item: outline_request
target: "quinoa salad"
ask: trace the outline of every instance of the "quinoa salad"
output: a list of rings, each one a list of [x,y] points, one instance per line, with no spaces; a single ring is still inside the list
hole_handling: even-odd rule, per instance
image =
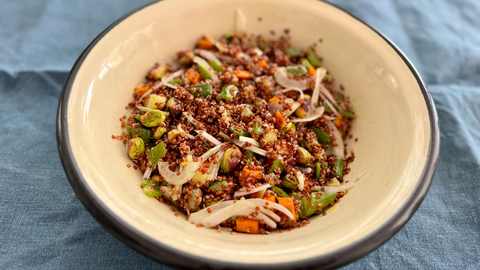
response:
[[[323,65],[313,46],[303,49],[292,47],[288,32],[284,36],[274,39],[239,32],[225,35],[217,40],[204,36],[200,38],[193,49],[178,52],[175,63],[157,63],[147,74],[145,80],[134,89],[133,100],[126,108],[127,112],[120,118],[123,134],[111,137],[122,142],[131,161],[126,167],[143,172],[143,180],[139,186],[145,195],[168,205],[176,216],[182,216],[197,227],[228,228],[234,232],[267,234],[275,230],[283,231],[307,225],[311,216],[327,214],[354,185],[354,181],[345,181],[344,176],[350,172],[349,164],[354,161],[355,155],[346,149],[345,138],[351,138],[350,129],[355,113],[342,85],[334,90],[332,75]]]

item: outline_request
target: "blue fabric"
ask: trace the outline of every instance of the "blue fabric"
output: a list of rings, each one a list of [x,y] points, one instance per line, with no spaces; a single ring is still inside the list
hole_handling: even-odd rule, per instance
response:
[[[55,129],[56,108],[61,88],[74,61],[93,38],[119,17],[148,1],[45,0],[29,1],[14,1],[0,0],[0,228],[0,269],[69,269],[73,268],[128,269],[167,268],[137,253],[113,237],[92,218],[76,197],[65,176],[56,150]],[[480,111],[480,13],[480,1],[451,1],[373,1],[363,0],[349,1],[331,0],[336,4],[362,19],[385,34],[403,50],[420,72],[431,90],[439,115],[441,131],[441,147],[439,163],[432,187],[421,207],[404,228],[387,243],[364,258],[349,265],[344,269],[480,269]]]

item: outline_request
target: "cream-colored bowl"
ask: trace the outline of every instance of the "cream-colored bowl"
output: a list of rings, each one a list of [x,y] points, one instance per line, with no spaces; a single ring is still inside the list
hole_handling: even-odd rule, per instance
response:
[[[67,175],[78,197],[95,218],[114,235],[138,251],[162,262],[180,267],[243,268],[261,268],[334,267],[348,263],[367,254],[388,240],[407,222],[419,206],[427,192],[433,176],[439,151],[439,132],[436,112],[429,92],[418,73],[407,59],[390,41],[370,27],[342,10],[324,2],[305,0],[290,1],[284,0],[227,1],[215,0],[167,0],[150,4],[131,13],[111,25],[91,43],[75,64],[65,85],[59,104],[57,130],[59,152]],[[360,118],[354,121],[352,132],[359,142],[348,141],[350,146],[355,148],[356,159],[347,180],[367,173],[341,201],[338,209],[325,216],[314,216],[307,227],[269,235],[254,235],[222,233],[188,224],[184,216],[177,217],[170,211],[170,207],[144,195],[139,187],[141,173],[125,166],[129,161],[121,143],[112,139],[110,135],[122,133],[118,118],[125,113],[125,105],[132,100],[132,90],[154,63],[171,59],[177,51],[192,47],[202,33],[215,38],[234,30],[235,8],[240,8],[246,18],[248,32],[270,36],[270,30],[275,30],[277,36],[288,28],[295,46],[305,48],[317,41],[317,52],[324,58],[324,63],[334,76],[336,83],[344,86]]]

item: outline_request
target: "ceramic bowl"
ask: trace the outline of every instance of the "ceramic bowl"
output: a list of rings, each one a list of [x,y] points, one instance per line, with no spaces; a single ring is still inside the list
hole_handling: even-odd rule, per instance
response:
[[[58,149],[68,178],[78,197],[94,217],[117,238],[143,254],[169,265],[191,268],[265,268],[276,269],[310,267],[330,268],[346,264],[366,255],[384,243],[402,228],[420,205],[430,186],[438,157],[439,145],[438,119],[430,93],[416,70],[404,55],[384,36],[355,17],[328,3],[307,0],[293,1],[281,0],[221,1],[167,0],[149,4],[125,16],[106,29],[89,45],[75,64],[64,87],[59,104],[57,124]],[[119,119],[125,112],[125,105],[132,100],[132,90],[155,63],[171,59],[177,51],[193,47],[196,40],[203,34],[216,38],[234,30],[234,15],[237,8],[245,14],[247,31],[272,37],[271,29],[278,35],[288,28],[295,47],[305,48],[317,41],[317,53],[323,57],[325,66],[334,74],[337,89],[341,83],[360,117],[353,122],[352,132],[359,142],[348,141],[349,146],[354,148],[356,157],[346,181],[367,173],[340,202],[338,209],[325,216],[312,217],[310,224],[304,228],[267,235],[232,234],[193,226],[182,217],[175,217],[169,207],[145,196],[139,187],[141,172],[125,167],[129,160],[121,143],[112,139],[111,134],[121,134]]]

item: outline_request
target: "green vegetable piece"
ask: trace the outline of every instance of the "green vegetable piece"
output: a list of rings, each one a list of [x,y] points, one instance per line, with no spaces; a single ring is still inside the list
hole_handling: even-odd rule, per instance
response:
[[[177,136],[178,136],[182,133],[180,131],[176,130],[172,130],[168,132],[168,140],[171,141]]]
[[[142,115],[141,120],[140,120],[143,125],[147,127],[153,127],[158,126],[159,121],[160,122],[163,122],[166,118],[165,113],[159,110],[151,110]]]
[[[301,193],[299,192],[293,192],[289,195],[291,195],[291,197],[297,200],[299,200],[301,195]]]
[[[350,119],[354,117],[353,113],[349,111],[344,110],[341,106],[337,106],[339,112],[345,117]]]
[[[285,133],[286,133],[291,130],[295,132],[296,131],[296,127],[294,123],[290,122],[281,130]]]
[[[167,129],[166,128],[158,127],[155,132],[153,136],[154,138],[158,140],[159,139],[167,132]]]
[[[291,180],[287,177],[283,177],[281,180],[281,185],[284,187],[293,191],[293,190],[297,189],[298,183],[297,181],[293,181]]]
[[[331,110],[327,104],[326,103],[324,104],[325,112],[330,112]]]
[[[290,48],[286,49],[287,56],[288,55],[293,57],[297,57],[302,56],[302,51],[300,49],[296,48]]]
[[[315,165],[315,167],[314,178],[316,179],[320,178],[321,170],[321,163],[317,162]]]
[[[234,33],[227,33],[225,36],[226,40],[229,41],[233,40],[234,36],[235,36]]]
[[[145,147],[144,142],[141,138],[133,138],[129,141],[127,149],[128,154],[131,159],[136,159],[140,158],[136,155],[138,154],[142,155],[145,151]]]
[[[287,72],[295,75],[298,74],[304,75],[307,74],[308,71],[306,67],[302,65],[297,65],[299,66],[289,66],[286,68]]]
[[[142,114],[136,114],[135,119],[139,121],[140,121]]]
[[[149,130],[137,128],[133,128],[133,126],[129,131],[130,138],[133,138],[136,133],[138,136],[138,138],[140,138],[143,140],[144,144],[148,144],[150,143],[151,135],[151,131]],[[135,131],[138,130],[138,133]]]
[[[207,69],[205,69],[202,65],[198,65],[198,70],[202,77],[202,78],[206,80],[207,79],[211,79],[210,73],[209,73]]]
[[[314,51],[310,48],[307,51],[307,58],[311,64],[315,67],[322,67],[323,65],[321,61],[319,60]]]
[[[302,217],[306,217],[310,216],[315,213],[320,213],[326,210],[328,205],[334,201],[336,197],[336,194],[323,191],[324,192],[312,192],[309,197],[302,197],[298,200],[302,203],[302,210],[298,213]],[[318,198],[317,196],[318,193]]]
[[[152,164],[152,168],[155,168],[157,165],[159,161],[165,154],[166,153],[166,149],[163,140],[162,142],[154,147],[147,153],[148,159]]]
[[[258,122],[254,122],[253,127],[252,137],[253,136],[255,135],[260,136],[262,133],[263,135],[263,129],[259,123]]]
[[[199,97],[202,98],[206,96],[212,95],[212,85],[208,84],[198,84],[200,85],[195,85],[187,87],[189,89],[193,88],[197,89],[196,91],[192,93],[195,97]]]
[[[142,189],[145,195],[149,197],[160,197],[164,195],[160,186],[155,184],[155,182],[148,180],[141,182]]]
[[[224,100],[229,101],[237,95],[239,91],[237,87],[233,84],[228,84],[223,86],[219,94],[216,99],[219,101],[223,99]]]
[[[169,98],[169,99],[166,104],[167,109],[169,109],[173,106],[175,102],[175,98],[173,97]]]
[[[279,167],[281,170],[281,172],[282,174],[285,168],[281,163],[280,160],[275,160],[272,164],[271,169],[270,167],[269,173],[273,173],[275,172],[275,168]]]
[[[307,69],[311,67],[313,67],[311,63],[307,59],[303,59],[302,61],[302,65],[306,67]]]
[[[234,147],[227,149],[224,154],[223,158],[221,162],[221,167],[224,172],[224,173],[228,173],[234,170],[241,160],[242,154],[238,147],[234,146]]]
[[[323,78],[322,82],[332,82],[333,80],[333,76],[330,74],[325,74],[324,78]],[[343,98],[342,99],[343,101]]]
[[[248,160],[253,158],[254,156],[255,158],[255,153],[249,150],[247,150],[246,153],[246,159]]]
[[[167,83],[174,85],[177,84],[183,84],[183,83],[182,79],[178,78],[173,80],[172,80]]]
[[[215,182],[214,182],[208,187],[208,191],[214,193],[224,191],[227,186],[228,188],[228,182],[226,181],[217,181]]]
[[[337,179],[341,179],[343,176],[344,165],[344,161],[341,159],[336,159],[334,163],[333,169],[334,175]]]
[[[209,64],[215,71],[220,72],[224,72],[224,70],[221,66],[220,63],[215,62],[215,61],[212,60],[208,62]]]
[[[155,109],[157,108],[156,103],[161,104],[165,104],[167,100],[165,96],[161,96],[153,94],[151,94],[146,105],[146,107],[151,109]]]
[[[239,131],[235,129],[236,125],[231,125],[229,129],[231,132],[240,136],[247,136],[249,135],[248,131],[245,130]]]
[[[310,127],[310,128],[315,134],[319,143],[323,144],[327,143],[330,138],[330,135],[328,133],[324,132],[319,129],[315,127]]]
[[[188,207],[189,207],[191,211],[195,211],[199,210],[201,201],[202,201],[202,196],[203,194],[201,189],[199,188],[193,188],[192,191],[191,196],[188,200]]]
[[[298,157],[297,162],[305,165],[311,164],[310,163],[312,159],[312,156],[306,149],[302,147],[298,147],[297,151]]]
[[[287,192],[286,192],[282,189],[276,186],[272,186],[271,189],[280,197],[286,198],[290,197]]]
[[[161,179],[159,175],[154,175],[151,177],[151,181],[156,182],[156,184],[160,185],[161,186],[166,186],[168,185],[168,181],[167,183],[163,178]]]
[[[253,115],[253,113],[245,104],[242,110],[242,114],[240,114],[244,117],[247,117]]]
[[[156,68],[152,69],[149,74],[149,77],[152,79],[158,80],[162,78],[164,76],[167,69],[167,67],[164,63]]]

